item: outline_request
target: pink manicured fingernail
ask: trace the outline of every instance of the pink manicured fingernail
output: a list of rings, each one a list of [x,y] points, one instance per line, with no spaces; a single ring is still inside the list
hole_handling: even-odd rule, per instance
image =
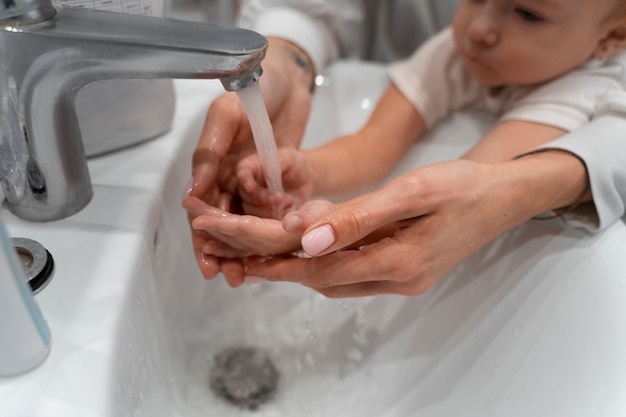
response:
[[[333,228],[330,225],[326,224],[315,229],[304,235],[301,241],[303,249],[310,255],[315,255],[330,247],[335,242],[336,238]]]
[[[258,276],[254,276],[250,275],[244,277],[244,283],[248,284],[249,285],[257,285],[262,283],[266,281],[265,278]]]

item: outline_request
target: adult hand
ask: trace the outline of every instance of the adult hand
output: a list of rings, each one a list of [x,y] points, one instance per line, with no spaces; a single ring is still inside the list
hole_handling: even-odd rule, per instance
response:
[[[384,188],[342,205],[333,212],[305,226],[302,246],[313,258],[278,257],[250,266],[247,273],[250,279],[264,278],[270,281],[292,281],[311,287],[330,297],[349,297],[382,294],[418,295],[422,293],[458,263],[503,232],[544,211],[572,204],[586,187],[586,171],[578,159],[561,153],[544,153],[500,164],[483,164],[465,160],[458,160],[426,166],[399,177]],[[351,250],[342,250],[388,224],[395,224],[396,228],[392,235]]]
[[[196,216],[192,223],[192,229],[201,230],[211,235],[215,239],[208,242],[201,248],[205,254],[224,258],[242,258],[256,255],[264,257],[293,252],[300,250],[300,242],[304,224],[312,222],[329,213],[334,209],[334,205],[328,201],[322,200],[314,200],[307,203],[297,212],[297,222],[290,222],[291,213],[287,214],[282,221],[270,218],[262,218],[255,216],[234,214],[214,208],[194,197],[189,197],[183,203],[185,208]]]
[[[281,220],[245,215],[234,214],[211,206],[201,200],[194,197],[189,197],[183,201],[183,207],[195,216],[191,224],[192,229],[196,231],[204,231],[214,239],[205,242],[201,249],[204,254],[221,258],[244,258],[252,255],[269,256],[281,253],[291,252],[299,249],[301,236],[288,233],[283,229]]]
[[[192,165],[192,183],[188,192],[189,196],[196,197],[214,207],[231,212],[237,212],[236,200],[237,182],[235,172],[237,162],[255,150],[247,117],[236,93],[226,93],[213,102],[208,112],[201,137],[193,156]],[[269,48],[263,64],[264,74],[259,81],[273,127],[275,138],[279,145],[297,147],[301,142],[311,106],[311,95],[310,88],[314,72],[302,70],[301,62],[307,62],[306,57],[298,48],[283,40],[269,38]],[[243,263],[238,260],[228,260],[204,254],[201,247],[213,239],[207,232],[192,230],[192,235],[194,250],[198,264],[205,278],[209,279],[217,275],[220,271],[224,273],[231,284],[235,286],[243,280]],[[190,222],[196,217],[190,213]]]

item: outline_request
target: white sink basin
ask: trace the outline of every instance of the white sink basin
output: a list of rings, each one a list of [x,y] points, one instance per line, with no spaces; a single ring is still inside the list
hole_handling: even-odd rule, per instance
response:
[[[186,218],[179,202],[190,172],[190,159],[210,100],[223,91],[218,81],[177,81],[178,109],[173,130],[160,139],[89,162],[96,197],[84,211],[66,220],[44,224],[25,223],[4,210],[1,214],[12,235],[37,239],[53,254],[57,267],[53,281],[36,298],[52,330],[52,354],[42,366],[25,376],[0,380],[0,413],[1,417],[103,417],[290,416],[455,417],[459,416],[616,417],[626,416],[626,285],[626,226],[620,221],[599,236],[562,228],[555,222],[531,222],[510,231],[457,267],[423,296],[412,298],[388,296],[349,300],[330,300],[294,284],[265,284],[232,290],[220,279],[204,282],[194,261]],[[334,68],[319,89],[306,146],[354,129],[364,121],[387,81],[380,67],[345,63]],[[214,396],[208,385],[213,356],[228,347],[246,345],[267,349],[281,375],[275,398],[255,411],[239,409]],[[457,157],[485,128],[485,119],[476,114],[460,114],[450,119],[407,155],[396,174],[427,162]]]

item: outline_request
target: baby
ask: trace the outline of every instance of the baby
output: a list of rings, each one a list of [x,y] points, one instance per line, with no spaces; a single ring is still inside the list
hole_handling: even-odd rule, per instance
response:
[[[238,167],[239,190],[247,216],[239,216],[204,207],[200,200],[186,202],[193,212],[207,214],[194,219],[193,228],[207,231],[223,242],[210,242],[203,249],[206,253],[222,257],[236,257],[257,254],[268,255],[300,249],[299,234],[303,216],[324,215],[329,203],[318,202],[303,204],[316,196],[326,196],[350,192],[378,182],[387,175],[410,146],[435,124],[453,111],[475,106],[498,117],[495,127],[461,157],[485,163],[494,163],[506,161],[577,129],[604,112],[626,112],[625,74],[626,58],[626,0],[461,0],[452,25],[428,41],[406,60],[391,65],[389,69],[390,84],[365,126],[356,133],[340,137],[319,148],[304,150],[280,148],[281,166],[286,196],[280,196],[267,191],[258,157],[253,155],[241,161]],[[302,206],[299,210],[290,213],[280,222],[266,218],[276,204]]]

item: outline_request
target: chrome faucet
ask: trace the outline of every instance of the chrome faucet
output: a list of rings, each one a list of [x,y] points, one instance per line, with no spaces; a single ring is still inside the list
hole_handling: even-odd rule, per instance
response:
[[[24,219],[34,221],[49,221],[64,218],[81,210],[92,198],[92,189],[83,145],[74,106],[75,96],[82,87],[92,82],[105,79],[155,78],[219,78],[226,90],[236,91],[259,79],[262,71],[260,64],[267,48],[267,40],[257,33],[238,28],[92,10],[53,6],[49,0],[0,0],[0,176],[10,211]]]

